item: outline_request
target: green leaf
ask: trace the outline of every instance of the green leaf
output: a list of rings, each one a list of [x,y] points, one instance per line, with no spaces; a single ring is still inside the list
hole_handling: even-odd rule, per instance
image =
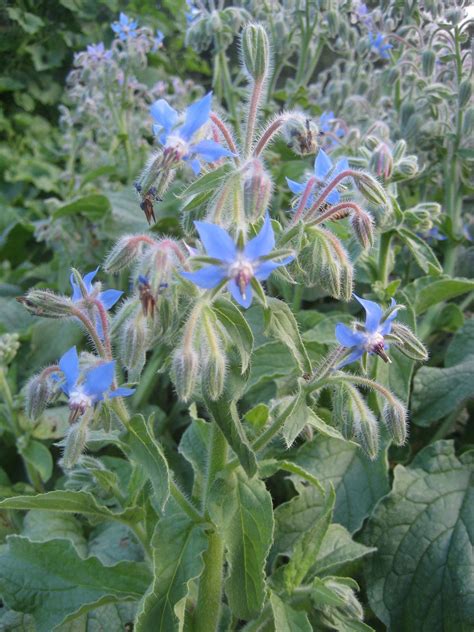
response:
[[[275,416],[278,417],[285,414],[286,418],[283,428],[282,433],[286,443],[287,447],[291,446],[295,440],[305,427],[309,413],[309,409],[306,403],[306,392],[302,385],[302,380],[298,380],[298,392],[294,395],[285,397],[278,406]]]
[[[151,483],[153,489],[154,495],[160,509],[163,509],[169,497],[170,492],[169,471],[166,459],[160,446],[152,434],[150,421],[147,423],[142,415],[138,414],[131,418],[127,428],[128,431],[126,440],[131,450],[133,457],[144,471]]]
[[[51,477],[53,470],[53,460],[50,452],[46,446],[38,441],[31,439],[24,445],[21,444],[17,447],[19,452],[25,461],[37,471],[42,481],[47,482]]]
[[[266,559],[272,542],[273,530],[273,512],[271,495],[266,489],[264,483],[256,478],[250,479],[242,469],[237,469],[226,477],[217,479],[210,490],[209,509],[211,517],[223,539],[227,550],[227,559],[229,566],[228,576],[225,582],[225,588],[230,608],[236,617],[247,620],[260,613],[265,597],[265,578],[264,571]]]
[[[149,592],[145,595],[139,610],[135,628],[136,632],[171,632],[182,630],[178,617],[179,603],[187,597],[191,581],[200,575],[204,566],[202,557],[207,547],[207,538],[201,525],[196,525],[183,512],[169,514],[159,521],[152,539],[154,580]]]
[[[326,497],[324,507],[321,515],[315,522],[296,542],[294,546],[292,555],[284,571],[284,578],[286,587],[289,592],[293,592],[304,580],[310,569],[318,553],[324,538],[331,522],[335,500],[335,493],[332,487]]]
[[[147,565],[133,562],[121,562],[115,566],[105,567],[96,557],[81,558],[70,541],[65,539],[42,542],[33,542],[21,536],[9,536],[7,549],[0,555],[0,593],[5,604],[13,610],[33,615],[38,632],[49,632],[69,617],[75,617],[99,605],[120,601],[140,598],[146,590],[151,579]]]
[[[399,235],[412,254],[415,260],[425,273],[429,273],[435,275],[441,274],[443,270],[442,267],[433,251],[426,241],[411,231],[404,227],[399,227],[397,231]]]
[[[229,445],[234,451],[241,465],[250,477],[256,473],[257,469],[257,463],[255,455],[250,446],[244,430],[242,426],[235,402],[229,400],[223,395],[218,401],[212,401],[206,398],[206,405],[215,422],[216,422]]]
[[[213,303],[212,308],[217,317],[225,329],[239,353],[241,358],[242,368],[243,373],[248,367],[253,348],[253,334],[246,320],[239,309],[229,300],[224,298],[220,298]]]
[[[321,436],[316,436],[312,441],[303,445],[291,460],[303,467],[319,479],[321,483],[330,482],[334,485],[336,493],[336,500],[334,512],[334,520],[344,526],[351,532],[356,531],[361,525],[363,521],[370,513],[378,500],[389,491],[386,450],[381,450],[379,455],[375,461],[370,461],[359,447],[351,443]],[[309,488],[304,490],[304,494],[312,495],[314,491]]]
[[[143,549],[131,531],[126,525],[116,522],[102,523],[93,529],[89,535],[88,548],[89,555],[96,556],[105,566],[110,566],[121,561],[143,561]]]
[[[25,516],[23,523],[21,534],[31,540],[38,541],[46,541],[56,539],[67,539],[71,541],[79,554],[84,558],[88,552],[88,545],[83,533],[82,528],[74,516],[55,512],[31,510]]]
[[[261,430],[267,422],[269,418],[269,409],[268,405],[263,403],[259,403],[244,414],[244,418],[246,422],[250,423],[257,431]]]
[[[316,559],[316,562],[312,569],[312,574],[323,575],[328,575],[335,574],[344,566],[349,563],[368,555],[376,550],[375,548],[366,546],[354,541],[349,533],[342,525],[336,524],[331,524],[324,538]]]
[[[194,473],[193,496],[197,498],[201,495],[203,488],[206,473],[208,464],[208,450],[211,424],[199,418],[195,418],[183,434],[179,445],[178,450],[192,466]]]
[[[471,355],[474,355],[474,317],[465,322],[462,328],[456,333],[447,350],[445,360],[445,366],[450,367],[454,366],[464,361],[464,359]]]
[[[91,182],[95,180],[100,177],[114,175],[118,172],[116,166],[112,165],[103,165],[99,167],[88,172],[82,177],[80,185],[82,187],[86,184]]]
[[[201,193],[209,193],[212,195],[220,184],[220,181],[228,175],[232,169],[231,163],[227,162],[217,168],[211,171],[197,179],[188,187],[183,192],[180,197],[184,198]]]
[[[59,490],[31,496],[16,496],[0,501],[0,509],[4,509],[27,510],[34,509],[59,512],[64,513],[78,513],[89,516],[95,519],[110,520],[115,520],[126,523],[138,521],[143,517],[142,511],[137,507],[130,507],[123,511],[113,511],[107,507],[100,504],[91,493],[83,491],[62,490]]]
[[[366,561],[366,579],[370,604],[375,613],[390,629],[399,632],[466,632],[474,627],[474,558],[473,554],[474,520],[473,452],[466,453],[459,458],[455,455],[452,441],[440,441],[421,451],[408,469],[398,464],[394,471],[394,484],[392,492],[379,503],[363,534],[363,541],[379,550]]]
[[[256,387],[281,377],[285,377],[297,373],[298,369],[292,353],[283,345],[277,341],[264,344],[256,348],[252,356],[252,360],[249,379],[247,385],[247,392]]]
[[[297,322],[289,306],[279,299],[272,297],[267,297],[267,301],[271,316],[269,327],[269,331],[289,348],[302,371],[311,373],[312,366],[301,338]]]
[[[474,280],[462,278],[439,277],[435,279],[432,277],[421,277],[405,288],[405,291],[409,297],[413,305],[417,315],[424,313],[428,308],[441,302],[446,301],[474,290]]]
[[[275,632],[312,632],[313,629],[309,622],[305,612],[293,609],[289,604],[285,602],[275,593],[271,591],[270,599],[275,625]]]
[[[474,356],[470,355],[464,362],[448,368],[423,367],[416,373],[413,384],[412,403],[413,420],[417,425],[425,427],[449,414],[474,394]]]
[[[259,472],[263,479],[271,476],[279,470],[286,471],[295,475],[310,483],[319,489],[324,494],[324,489],[317,478],[300,466],[287,460],[268,459],[259,462]]]
[[[82,214],[87,216],[94,220],[100,219],[110,210],[111,206],[109,199],[106,196],[97,194],[92,194],[83,196],[71,202],[56,209],[52,215],[54,219],[77,214]]]

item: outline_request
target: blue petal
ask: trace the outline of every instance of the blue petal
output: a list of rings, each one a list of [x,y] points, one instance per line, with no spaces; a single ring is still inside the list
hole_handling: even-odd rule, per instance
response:
[[[181,275],[185,278],[191,281],[200,287],[206,289],[214,288],[224,279],[226,278],[226,271],[223,267],[215,265],[208,265],[194,272],[188,272],[182,271]]]
[[[105,308],[107,310],[111,309],[117,302],[123,294],[124,292],[113,289],[109,289],[99,294],[99,299]]]
[[[337,323],[335,330],[335,334],[336,338],[340,344],[344,347],[350,348],[361,345],[364,342],[365,336],[362,332],[356,332],[351,329],[343,323]]]
[[[115,361],[110,361],[112,362],[105,363],[89,370],[86,375],[84,385],[84,392],[98,401],[102,399],[104,394],[110,387],[114,379]]]
[[[190,152],[193,153],[199,154],[201,158],[207,162],[213,162],[223,157],[226,157],[234,155],[229,150],[225,148],[221,145],[213,140],[203,140],[194,145],[190,147]]]
[[[199,174],[201,170],[201,165],[199,160],[195,158],[196,159],[189,160],[189,163],[195,175],[199,175]]]
[[[130,396],[134,394],[136,389],[132,389],[124,387],[120,387],[111,392],[107,394],[109,398],[121,397],[125,397]]]
[[[290,190],[296,195],[301,195],[304,191],[306,187],[306,183],[299,183],[288,178],[286,178],[287,183]]]
[[[257,280],[265,280],[269,277],[273,270],[277,268],[288,264],[294,260],[294,256],[290,256],[280,261],[276,261],[268,260],[261,263],[256,270],[254,275]]]
[[[65,387],[63,390],[67,393],[69,393],[77,381],[79,374],[79,359],[75,345],[63,355],[59,361],[59,366],[65,377]]]
[[[237,251],[234,241],[224,229],[214,224],[208,222],[194,221],[195,225],[208,256],[230,263],[236,259]]]
[[[168,104],[166,100],[160,99],[153,103],[150,108],[150,112],[153,118],[167,136],[175,125],[178,119],[178,112]],[[154,125],[154,134],[157,131]]]
[[[364,354],[364,350],[359,348],[355,350],[348,356],[348,357],[339,364],[336,368],[339,369],[347,365],[352,363],[360,358]]]
[[[330,204],[335,204],[339,203],[340,199],[340,195],[338,191],[334,189],[326,196],[325,201]]]
[[[246,286],[245,291],[245,299],[242,295],[239,287],[234,279],[231,279],[227,285],[229,291],[233,297],[240,305],[246,309],[251,305],[253,296],[252,293],[252,289],[250,283]]]
[[[80,290],[79,286],[76,282],[73,273],[71,273],[70,278],[70,283],[72,287],[73,292],[72,297],[72,302],[76,302],[82,299],[82,294]]]
[[[380,333],[385,336],[386,335],[390,333],[393,320],[398,316],[398,312],[399,310],[398,309],[393,311],[390,315],[383,323],[380,329]],[[395,300],[392,297],[391,304],[391,308],[393,308],[396,304]]]
[[[262,256],[268,255],[273,249],[275,245],[275,238],[269,214],[266,212],[265,220],[261,230],[257,235],[246,244],[243,253],[245,257],[251,261],[255,260]]]
[[[184,124],[179,129],[179,134],[184,140],[189,141],[192,137],[208,120],[211,113],[212,91],[200,100],[187,108]]]
[[[96,275],[98,271],[100,266],[98,266],[95,270],[88,273],[83,277],[83,281],[88,293],[92,292],[92,282]]]
[[[349,169],[349,164],[347,158],[341,158],[336,164],[333,171],[332,176],[333,177]]]
[[[383,311],[381,307],[376,303],[372,301],[363,299],[354,294],[354,296],[358,301],[364,308],[366,312],[366,316],[365,327],[367,332],[371,333],[375,333],[379,328],[381,319],[383,315]]]
[[[324,180],[325,177],[332,168],[332,161],[323,149],[320,149],[316,157],[314,165],[314,172],[317,178]]]

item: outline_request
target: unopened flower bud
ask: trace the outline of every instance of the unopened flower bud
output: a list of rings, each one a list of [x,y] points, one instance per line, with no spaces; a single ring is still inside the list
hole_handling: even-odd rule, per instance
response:
[[[400,139],[395,145],[393,149],[393,159],[395,163],[402,159],[406,153],[407,145],[406,141],[402,139]]]
[[[125,235],[116,243],[105,260],[104,268],[107,272],[116,273],[129,266],[140,256],[146,241],[144,240],[142,235]],[[147,241],[151,241],[151,237],[145,236]]]
[[[73,303],[69,298],[57,295],[47,290],[40,290],[32,289],[23,297],[18,297],[17,301],[23,304],[29,312],[35,315],[50,318],[62,318],[71,316],[73,309]]]
[[[382,142],[376,147],[372,155],[370,163],[370,169],[375,172],[378,176],[387,180],[392,176],[394,162],[391,150],[390,149],[387,144]]]
[[[405,406],[399,401],[394,399],[394,401],[392,402],[387,401],[383,409],[383,419],[395,444],[401,446],[406,442],[407,434],[407,412]]]
[[[11,334],[7,333],[0,336],[0,366],[6,366],[11,363],[16,355],[18,350],[20,346],[19,339],[19,335],[16,333]]]
[[[415,335],[410,328],[403,324],[398,322],[393,322],[390,334],[394,336],[393,343],[403,354],[412,359],[424,362],[428,359],[429,355],[428,352],[423,344]]]
[[[53,391],[50,380],[39,375],[32,378],[28,383],[26,387],[26,396],[25,411],[28,418],[34,421],[40,417],[44,411],[51,398]]]
[[[472,88],[471,79],[465,79],[460,83],[458,97],[459,107],[462,108],[470,102],[472,93]]]
[[[355,435],[358,442],[368,457],[372,460],[376,458],[379,448],[379,436],[377,423],[373,414],[368,410],[368,414],[360,418],[355,425]]]
[[[71,426],[65,440],[65,443],[63,455],[61,462],[64,469],[70,469],[76,465],[80,459],[86,447],[88,438],[88,420],[87,416],[82,416],[82,418]]]
[[[353,590],[351,588],[336,580],[328,580],[324,582],[328,588],[339,596],[344,602],[344,606],[337,606],[338,610],[351,620],[355,619],[362,620],[364,615],[363,609]]]
[[[345,439],[352,440],[354,436],[354,419],[352,411],[350,398],[346,388],[343,384],[341,384],[336,386],[333,392],[332,403],[333,401],[333,419],[340,429]]]
[[[465,111],[463,123],[463,134],[468,137],[472,132],[474,128],[474,107],[469,107]]]
[[[351,221],[351,225],[358,240],[365,249],[373,245],[374,234],[373,233],[374,225],[372,217],[368,212],[360,211],[352,214]]]
[[[242,30],[241,41],[242,58],[244,66],[249,75],[256,81],[262,81],[266,76],[268,72],[270,57],[268,37],[263,26],[259,24],[249,24]]]
[[[382,186],[374,177],[369,174],[361,171],[354,179],[359,190],[364,197],[370,202],[377,205],[389,206],[389,201],[386,192]]]
[[[220,349],[218,353],[209,354],[203,364],[202,370],[201,385],[202,389],[212,401],[217,400],[222,394],[225,386],[226,368],[226,359],[224,354]]]
[[[285,121],[282,127],[282,135],[289,148],[298,155],[315,154],[318,144],[319,129],[315,122],[301,113],[293,112],[286,116]]]
[[[243,179],[243,188],[244,208],[246,216],[251,222],[255,221],[264,214],[268,206],[270,200],[272,189],[272,181],[266,170],[265,170],[261,161],[257,159],[252,159],[244,170]]]
[[[120,343],[120,357],[123,365],[127,370],[129,374],[129,379],[138,379],[146,360],[146,354],[148,347],[149,335],[146,318],[141,311],[135,316],[126,321],[122,329]],[[130,374],[133,373],[133,378]]]
[[[189,401],[193,394],[195,389],[197,377],[200,369],[199,359],[198,355],[194,349],[184,349],[181,347],[176,350],[173,357],[172,366],[175,377],[175,386],[178,397],[184,402]]]
[[[425,77],[432,77],[434,67],[436,59],[436,54],[432,49],[428,49],[423,52],[422,57],[422,67],[423,73]]]
[[[414,155],[407,156],[397,163],[396,168],[399,173],[408,178],[415,177],[419,170],[417,157]]]

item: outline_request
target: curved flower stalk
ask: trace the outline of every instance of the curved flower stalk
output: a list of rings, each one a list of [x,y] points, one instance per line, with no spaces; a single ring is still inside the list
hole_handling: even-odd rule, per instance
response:
[[[208,256],[213,262],[194,272],[181,272],[182,276],[191,281],[202,288],[209,289],[218,287],[226,282],[228,290],[236,301],[246,309],[251,305],[253,297],[251,286],[260,281],[265,281],[277,267],[284,266],[293,260],[294,256],[284,256],[274,251],[275,243],[275,238],[269,215],[267,214],[261,230],[256,237],[247,242],[243,249],[237,246],[227,231],[216,225],[203,222],[195,222],[196,228]]]

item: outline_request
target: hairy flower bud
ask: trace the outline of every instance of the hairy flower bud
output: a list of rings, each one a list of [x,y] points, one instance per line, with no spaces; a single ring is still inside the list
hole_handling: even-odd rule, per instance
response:
[[[394,398],[393,403],[387,400],[383,409],[383,419],[395,444],[401,446],[406,442],[407,434],[407,412],[405,406],[399,401]]]
[[[200,368],[199,357],[195,350],[191,348],[184,349],[182,346],[175,351],[172,362],[172,367],[175,377],[174,382],[177,394],[180,399],[185,402],[191,399],[194,392],[198,375]]]
[[[352,440],[354,436],[354,417],[352,411],[350,396],[345,385],[343,384],[339,384],[334,388],[332,397],[333,409],[333,418],[345,439]]]
[[[370,202],[377,205],[389,206],[389,201],[386,192],[382,186],[374,177],[369,174],[361,171],[354,179],[359,190],[364,197]]]
[[[382,142],[376,147],[372,155],[369,167],[373,171],[380,177],[387,180],[392,176],[394,162],[392,153],[387,144]]]
[[[462,108],[470,102],[472,93],[472,88],[471,79],[466,79],[460,83],[458,97],[459,107]]]
[[[397,163],[396,168],[397,172],[407,178],[415,177],[419,170],[417,157],[414,155],[407,156]]]
[[[146,319],[141,310],[137,315],[126,321],[122,329],[120,341],[120,356],[122,363],[129,373],[129,379],[138,379],[146,360],[146,353],[148,349],[149,334]]]
[[[293,112],[285,116],[285,120],[282,127],[282,135],[289,148],[298,155],[315,154],[318,144],[319,129],[315,122],[301,113],[297,112]]]
[[[263,26],[259,24],[249,24],[242,30],[241,41],[242,58],[244,66],[249,75],[256,81],[262,81],[266,76],[268,72],[270,60],[269,42],[267,35]]]
[[[52,292],[45,290],[40,290],[32,289],[23,297],[18,297],[17,301],[23,304],[29,312],[35,315],[50,318],[62,318],[71,316],[73,311],[73,302],[67,297],[57,295]]]
[[[423,344],[415,335],[410,328],[403,324],[395,321],[392,325],[391,334],[395,339],[389,341],[393,344],[406,356],[412,359],[424,362],[428,359],[429,355],[428,352]]]
[[[26,387],[26,396],[25,411],[28,418],[34,421],[39,418],[44,411],[51,398],[53,391],[50,380],[39,375],[37,375],[30,379]]]
[[[261,161],[257,159],[253,159],[248,164],[244,170],[243,177],[243,190],[244,208],[246,216],[251,222],[255,221],[264,214],[268,206],[270,200],[272,189],[272,181],[266,170],[265,170]]]
[[[116,273],[129,266],[141,255],[144,245],[153,241],[152,238],[146,235],[125,235],[115,244],[104,262],[104,268],[107,272]]]
[[[354,420],[353,425],[355,438],[370,459],[375,459],[377,455],[379,447],[379,434],[377,421],[373,413],[366,403],[358,390],[354,386],[349,386],[348,391],[350,398],[350,404]]]
[[[393,158],[395,163],[396,163],[402,159],[406,153],[407,145],[406,141],[402,139],[400,139],[395,145],[393,149]]]
[[[428,49],[423,52],[422,57],[422,67],[423,73],[425,77],[430,77],[433,73],[435,63],[436,59],[436,54],[432,49]]]
[[[363,609],[352,588],[343,584],[342,581],[329,579],[325,581],[325,585],[332,591],[338,595],[344,602],[344,606],[337,606],[337,609],[343,613],[344,615],[352,620],[357,619],[362,620],[364,615]]]
[[[351,214],[351,224],[354,232],[358,240],[365,249],[373,245],[374,236],[373,232],[374,228],[374,224],[372,216],[367,212],[362,211]]]
[[[0,366],[6,366],[11,363],[16,355],[18,350],[20,346],[19,339],[19,335],[16,333],[11,334],[7,333],[0,336]]]
[[[80,459],[87,445],[88,433],[88,416],[83,416],[80,420],[71,426],[65,439],[63,456],[61,462],[64,469],[70,469],[76,465]]]

